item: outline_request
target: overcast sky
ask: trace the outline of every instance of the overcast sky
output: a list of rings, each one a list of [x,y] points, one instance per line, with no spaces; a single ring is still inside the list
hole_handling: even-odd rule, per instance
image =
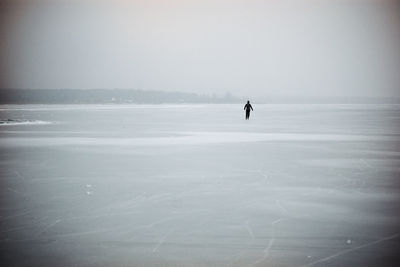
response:
[[[248,97],[275,96],[400,96],[400,8],[397,0],[317,0],[313,1],[233,0],[134,0],[130,1],[52,0],[0,0],[0,31],[1,35],[0,52],[0,88],[132,88],[154,90],[174,90],[191,92],[223,94],[228,91],[236,95]]]

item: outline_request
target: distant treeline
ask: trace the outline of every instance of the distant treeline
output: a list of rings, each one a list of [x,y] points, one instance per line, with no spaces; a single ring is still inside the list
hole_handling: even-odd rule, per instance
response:
[[[363,96],[357,97],[278,97],[274,97],[268,97],[267,99],[263,98],[257,101],[261,103],[280,104],[400,104],[400,97],[361,97]]]
[[[159,91],[151,91],[135,89],[0,89],[0,104],[99,104],[118,103],[122,104],[126,103],[139,104],[185,103],[243,103],[249,99],[235,97],[228,92],[223,96],[210,95],[191,93]],[[269,97],[254,97],[250,99],[252,103],[261,104],[265,103],[268,104],[380,104],[389,103],[396,104],[400,103],[400,97],[285,97],[271,96]]]
[[[175,103],[235,103],[240,102],[240,99],[233,96],[229,93],[222,97],[215,96],[201,95],[193,93],[156,91],[149,91],[134,89],[61,89],[0,89],[0,104],[88,104],[123,103],[148,104]]]

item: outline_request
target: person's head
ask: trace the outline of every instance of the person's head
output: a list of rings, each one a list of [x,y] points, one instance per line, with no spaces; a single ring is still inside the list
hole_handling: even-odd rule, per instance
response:
[[[248,99],[247,103],[249,104],[250,102]]]

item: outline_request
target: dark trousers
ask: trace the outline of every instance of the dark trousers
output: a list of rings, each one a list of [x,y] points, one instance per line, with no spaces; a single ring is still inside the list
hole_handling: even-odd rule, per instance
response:
[[[250,115],[250,110],[246,110],[246,120],[248,120]]]

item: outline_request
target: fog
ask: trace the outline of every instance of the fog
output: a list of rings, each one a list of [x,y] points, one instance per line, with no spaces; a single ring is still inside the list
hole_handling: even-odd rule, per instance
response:
[[[136,1],[79,1],[65,0],[47,1],[43,0],[19,1],[2,0],[0,8],[1,39],[0,48],[0,88],[131,88],[149,90],[168,90],[222,95],[228,91],[236,95],[253,98],[275,96],[368,96],[399,96],[400,42],[400,10],[397,1],[378,0],[328,1],[218,1],[198,0],[188,1],[178,0],[162,1],[158,0]]]

